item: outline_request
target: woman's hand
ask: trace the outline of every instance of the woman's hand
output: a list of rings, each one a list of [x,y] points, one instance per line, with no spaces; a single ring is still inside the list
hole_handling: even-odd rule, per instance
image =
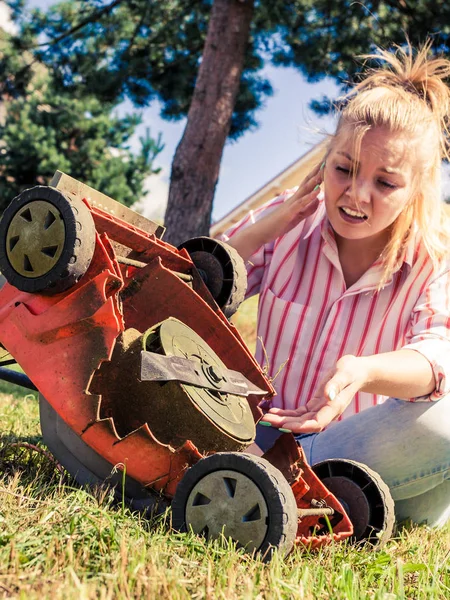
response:
[[[267,217],[271,219],[273,230],[273,239],[277,238],[291,230],[302,221],[316,211],[319,204],[318,196],[320,192],[320,185],[323,180],[323,165],[318,165],[313,169],[303,181],[294,194],[290,197],[272,213]]]
[[[303,181],[295,193],[266,216],[262,218],[252,225],[237,232],[226,242],[236,249],[244,261],[248,260],[259,248],[285,234],[317,210],[319,203],[318,197],[323,176],[323,169],[318,165]]]
[[[263,421],[276,427],[288,429],[295,433],[313,433],[320,432],[343,413],[359,390],[369,393],[408,400],[425,397],[432,393],[436,387],[436,382],[432,367],[428,359],[419,352],[406,348],[395,351],[376,355],[357,357],[347,354],[338,360],[334,369],[325,380],[315,396],[307,404],[295,410],[270,409],[263,417]]]
[[[325,380],[315,396],[305,405],[295,410],[286,410],[275,408],[270,409],[263,417],[263,422],[269,423],[276,428],[288,429],[297,434],[312,433],[317,433],[321,431],[340,416],[348,406],[356,393],[364,386],[369,379],[366,358],[347,355],[339,359],[334,370]]]

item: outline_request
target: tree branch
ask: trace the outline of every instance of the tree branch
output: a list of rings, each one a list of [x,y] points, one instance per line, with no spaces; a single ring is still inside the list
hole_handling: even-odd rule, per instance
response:
[[[134,45],[137,36],[147,16],[149,7],[149,3],[148,3],[141,17],[141,18],[135,28],[128,45],[123,54],[124,57],[128,57],[131,55],[131,51]]]
[[[103,15],[107,14],[111,11],[117,6],[124,2],[126,0],[114,0],[111,4],[103,8],[96,12],[92,13],[87,17],[79,23],[66,32],[54,39],[49,42],[41,43],[31,47],[34,48],[49,46],[54,45],[66,38],[69,37],[90,23],[98,21]]]
[[[408,5],[405,0],[384,0],[387,5],[405,15],[406,15],[411,18],[415,16],[415,10],[413,9],[409,6]]]
[[[41,43],[41,44],[32,45],[30,49],[54,45],[66,38],[69,37],[81,29],[89,23],[97,21],[103,16],[125,1],[127,0],[114,0],[111,4],[103,8],[96,12],[92,13],[68,31],[62,34],[50,42]],[[16,78],[23,75],[35,64],[40,60],[34,56],[30,63],[25,64],[14,76]],[[5,85],[0,85],[0,95],[4,94]]]

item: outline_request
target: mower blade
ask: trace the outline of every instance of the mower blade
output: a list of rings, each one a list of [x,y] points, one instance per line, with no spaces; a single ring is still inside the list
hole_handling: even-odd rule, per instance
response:
[[[265,396],[267,392],[253,384],[243,375],[236,371],[195,361],[180,357],[167,356],[147,351],[141,351],[141,381],[157,381],[161,382],[174,381],[208,389],[214,391],[247,397],[249,395],[258,395]]]

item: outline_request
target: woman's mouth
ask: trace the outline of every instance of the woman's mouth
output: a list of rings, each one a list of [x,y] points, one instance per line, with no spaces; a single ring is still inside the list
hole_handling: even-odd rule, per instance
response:
[[[353,223],[362,223],[368,219],[367,215],[359,211],[352,209],[348,207],[338,207],[340,215],[346,222]]]

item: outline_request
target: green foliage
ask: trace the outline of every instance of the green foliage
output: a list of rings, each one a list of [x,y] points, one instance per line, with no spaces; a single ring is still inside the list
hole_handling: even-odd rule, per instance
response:
[[[366,53],[375,51],[376,47],[388,47],[394,45],[405,45],[407,37],[415,48],[429,37],[433,38],[433,52],[448,54],[450,39],[450,5],[442,0],[431,3],[426,0],[418,0],[414,2],[399,2],[391,0],[375,0],[360,2],[345,0],[338,2],[331,0],[298,0],[287,4],[296,6],[295,16],[278,16],[281,23],[290,23],[287,27],[283,26],[282,41],[271,56],[274,65],[293,66],[300,70],[310,82],[316,82],[327,76],[331,77],[345,90],[350,82],[357,79],[363,61],[354,58]],[[319,112],[326,112],[330,107],[330,100],[326,98],[312,103],[312,108]]]
[[[147,106],[157,98],[162,102],[162,118],[176,120],[185,116],[189,109],[206,36],[211,0],[173,0],[169,2],[141,0],[100,2],[96,0],[66,0],[51,7],[47,12],[35,11],[31,19],[23,24],[24,39],[23,47],[38,56],[54,73],[59,86],[67,90],[87,89],[101,99],[108,102],[129,98],[138,106]],[[245,68],[232,119],[230,137],[235,138],[256,125],[254,114],[272,92],[270,84],[260,73],[264,61],[256,42],[250,44],[245,60]],[[50,43],[37,48],[26,41],[44,32]],[[84,23],[81,29],[73,30]]]
[[[19,44],[26,40],[31,43],[32,38],[25,35],[21,40],[4,35],[0,42],[0,69],[1,77],[0,95],[6,113],[4,119],[0,119],[0,213],[20,190],[38,184],[47,184],[57,168],[129,206],[144,195],[143,183],[147,176],[159,170],[153,168],[153,161],[162,148],[160,137],[156,140],[151,137],[149,130],[140,140],[140,149],[137,153],[130,150],[129,141],[141,119],[137,114],[120,117],[114,113],[117,102],[106,102],[90,93],[77,94],[75,90],[66,90],[55,84],[52,74],[36,57],[33,61],[30,54],[23,54]]]
[[[204,44],[212,0],[171,0],[163,3],[158,0],[65,0],[53,6],[46,12],[34,11],[31,17],[23,20],[20,47],[30,50],[53,71],[59,86],[67,90],[86,89],[104,101],[111,102],[128,97],[138,106],[147,106],[157,97],[162,103],[162,117],[169,119],[179,119],[188,112]],[[444,0],[408,2],[389,0],[371,0],[364,2],[325,0],[256,0],[254,14],[244,68],[229,135],[234,139],[257,125],[255,114],[272,92],[271,84],[260,73],[267,61],[279,66],[295,66],[312,82],[328,76],[333,78],[344,88],[349,80],[354,78],[360,67],[354,56],[373,50],[376,45],[404,44],[406,34],[415,46],[430,36],[435,38],[434,51],[448,53],[450,29],[450,4]],[[323,113],[330,108],[329,98],[312,103],[313,109]],[[29,41],[43,33],[48,41],[37,47]],[[22,0],[8,0],[17,12],[21,12]]]

